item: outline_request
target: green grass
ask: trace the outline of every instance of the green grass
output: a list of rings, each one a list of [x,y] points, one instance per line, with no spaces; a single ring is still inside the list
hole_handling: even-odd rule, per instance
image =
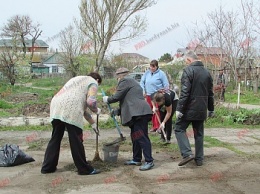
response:
[[[33,87],[42,87],[47,88],[60,87],[64,85],[68,80],[68,78],[66,77],[54,77],[50,78],[41,78],[39,82],[39,79],[31,79],[31,81],[29,82],[31,82]]]
[[[207,142],[207,144],[205,144],[205,147],[221,147],[226,148],[238,154],[246,155],[244,154],[247,154],[233,147],[233,145],[229,143],[223,142],[215,138],[209,136],[205,136],[204,139],[205,142]]]
[[[155,133],[156,134],[149,134],[149,137],[151,141],[153,149],[163,149],[164,151],[177,152],[179,151],[179,148],[177,144],[166,144],[160,141],[160,138],[161,136]],[[175,138],[174,136],[173,138]]]
[[[256,93],[255,93],[252,91],[241,91],[240,98],[240,104],[247,104],[260,105],[260,92]],[[228,103],[237,103],[238,95],[237,96],[237,91],[235,92],[229,92],[229,91],[225,93],[225,101]]]
[[[9,109],[14,107],[15,106],[3,100],[0,100],[0,109]]]
[[[44,125],[40,126],[36,125],[38,126],[34,125],[24,125],[20,126],[0,126],[0,131],[48,131],[52,130],[52,126],[50,125]]]
[[[18,80],[22,83],[32,83],[32,87],[27,87],[19,85],[12,86],[8,83],[0,82],[0,92],[1,96],[0,105],[0,117],[19,116],[23,107],[30,104],[44,104],[49,103],[49,101],[53,96],[64,84],[68,78],[56,77],[54,78],[31,79],[23,80]],[[245,120],[251,119],[255,119],[260,116],[260,111],[254,110],[231,109],[220,107],[215,107],[215,117],[207,119],[205,123],[206,128],[219,128],[223,127],[228,128],[245,128]],[[98,92],[98,102],[100,105],[102,101],[101,88],[105,91],[106,95],[111,95],[114,90],[112,90],[116,87],[117,83],[115,78],[111,79],[103,79],[102,83],[99,87]],[[243,103],[256,104],[260,105],[260,93],[255,94],[251,91],[242,91],[241,99],[240,102]],[[34,94],[38,96],[37,100],[30,100],[23,102],[11,103],[10,101],[14,95],[26,95],[27,93]],[[105,129],[110,128],[116,128],[111,117],[108,121],[104,122],[100,122],[100,127]],[[226,95],[226,102],[236,102],[237,96],[234,92],[228,92],[231,90],[227,90]],[[246,125],[247,128],[260,128],[260,124],[258,123],[250,125]],[[118,107],[118,103],[111,104],[112,108]],[[49,88],[49,90],[38,89],[33,87]],[[102,103],[102,109],[107,109],[107,107]],[[88,125],[86,128],[90,128]]]
[[[0,117],[11,117],[13,115],[10,113],[0,109]]]

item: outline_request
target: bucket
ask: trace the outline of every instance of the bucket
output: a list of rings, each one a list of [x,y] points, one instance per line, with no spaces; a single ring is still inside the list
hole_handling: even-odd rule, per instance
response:
[[[114,144],[112,145],[108,145],[110,146],[104,145],[103,144],[104,160],[106,162],[117,162],[118,155],[119,149],[119,144]]]

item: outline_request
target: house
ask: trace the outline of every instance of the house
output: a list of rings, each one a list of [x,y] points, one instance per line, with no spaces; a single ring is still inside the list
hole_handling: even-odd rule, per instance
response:
[[[45,59],[42,61],[42,65],[43,65],[49,68],[49,72],[50,74],[55,73],[61,73],[61,74],[66,72],[62,58],[62,53],[56,52],[50,55]]]
[[[204,64],[211,64],[215,67],[220,68],[224,68],[225,64],[225,61],[227,61],[227,55],[225,51],[222,48],[218,47],[204,47],[200,45],[195,48],[189,50],[193,50],[197,55],[201,61],[203,61]]]
[[[114,57],[113,62],[116,67],[121,67],[123,66],[128,68],[129,70],[134,68],[135,66],[148,63],[150,62],[149,58],[146,57],[136,53],[123,53]]]
[[[49,72],[49,67],[46,66],[42,64],[36,64],[38,65],[34,65],[32,66],[33,72],[33,73],[37,75],[42,74],[40,75],[44,74],[48,74]]]
[[[34,74],[39,75],[48,74],[49,72],[49,67],[43,65],[42,62],[42,55],[38,54],[34,54],[32,60],[32,71]],[[24,71],[26,71],[25,67],[23,67],[24,69]],[[26,70],[29,72],[30,70],[31,69]]]
[[[26,48],[26,52],[30,52],[34,51],[35,53],[39,52],[40,53],[47,52],[49,47],[49,45],[45,42],[42,40],[36,40],[34,45],[32,48],[32,40],[25,40]],[[5,50],[9,48],[10,49],[15,45],[12,39],[0,39],[0,52]],[[19,40],[17,44],[16,42],[16,47],[20,48],[21,52],[23,47],[21,40],[20,42]]]
[[[222,48],[218,47],[204,47],[201,45],[197,45],[196,47],[182,48],[177,49],[177,54],[176,52],[175,58],[179,58],[183,56],[188,50],[191,50],[195,52],[199,58],[206,66],[211,65],[212,65],[216,68],[224,68],[225,64],[225,61],[227,61],[227,55],[225,51]]]

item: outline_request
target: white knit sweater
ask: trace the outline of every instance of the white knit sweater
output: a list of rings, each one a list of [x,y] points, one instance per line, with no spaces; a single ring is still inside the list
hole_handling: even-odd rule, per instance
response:
[[[89,76],[78,76],[69,80],[63,87],[53,98],[51,102],[50,109],[50,117],[51,121],[54,119],[58,119],[62,121],[78,127],[82,129],[83,129],[83,118],[84,111],[86,108],[86,100],[89,86],[94,83],[98,85],[96,81],[96,80]]]

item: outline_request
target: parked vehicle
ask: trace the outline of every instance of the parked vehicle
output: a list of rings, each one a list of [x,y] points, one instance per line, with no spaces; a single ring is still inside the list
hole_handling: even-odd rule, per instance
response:
[[[141,80],[141,78],[144,73],[142,72],[136,72],[132,73],[129,73],[126,77],[134,78],[137,82],[140,82]]]

